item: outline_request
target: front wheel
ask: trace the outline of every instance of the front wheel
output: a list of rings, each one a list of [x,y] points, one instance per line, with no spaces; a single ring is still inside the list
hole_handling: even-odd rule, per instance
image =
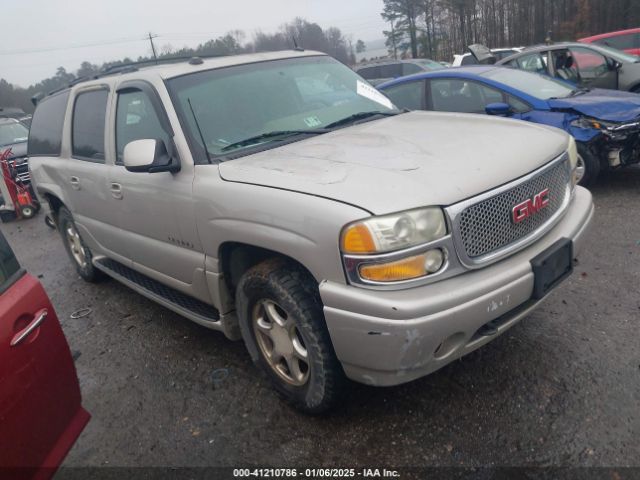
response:
[[[283,396],[286,401],[302,411],[313,414],[321,413],[331,408],[338,401],[345,378],[342,368],[335,354],[324,320],[322,305],[315,280],[301,268],[282,259],[272,259],[255,266],[243,275],[237,288],[236,303],[243,340],[254,362],[267,376],[276,390]]]
[[[578,157],[576,172],[578,184],[584,187],[588,187],[594,184],[600,173],[601,168],[599,159],[597,158],[588,145],[579,142],[577,143]]]

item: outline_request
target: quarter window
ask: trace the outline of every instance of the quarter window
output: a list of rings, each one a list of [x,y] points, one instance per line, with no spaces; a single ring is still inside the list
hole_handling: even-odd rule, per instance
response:
[[[125,146],[132,141],[143,139],[160,139],[164,141],[168,149],[169,147],[170,138],[166,131],[162,128],[161,123],[151,101],[146,93],[139,91],[132,91],[118,94],[116,121],[116,149],[117,153],[116,164],[123,165],[123,154]]]
[[[73,156],[80,159],[103,163],[105,159],[105,144],[104,140],[105,128],[105,119],[108,95],[108,91],[104,90],[98,90],[79,94],[76,98],[73,115],[72,138],[72,150]]]
[[[28,147],[28,156],[59,156],[61,151],[62,133],[69,95],[69,90],[44,99],[38,104],[33,117],[29,134]]]

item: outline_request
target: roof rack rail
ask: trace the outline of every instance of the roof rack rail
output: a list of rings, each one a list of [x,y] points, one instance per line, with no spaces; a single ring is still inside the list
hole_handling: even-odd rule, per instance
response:
[[[165,57],[157,59],[142,60],[142,61],[115,64],[102,69],[98,74],[91,76],[85,76],[74,79],[65,86],[59,88],[49,92],[46,96],[49,96],[58,93],[74,86],[80,83],[105,77],[112,75],[128,73],[138,71],[139,67],[152,66],[169,63],[177,63],[183,61],[191,61],[195,59],[218,58],[226,56],[217,54],[210,54],[206,55],[186,56]],[[191,64],[198,64],[197,61]],[[36,102],[40,100],[36,98]],[[35,100],[32,97],[32,102]]]
[[[104,74],[121,73],[123,69],[127,68],[145,66],[153,66],[168,63],[175,63],[183,61],[188,61],[194,58],[217,58],[226,56],[227,55],[213,54],[206,55],[199,55],[181,56],[163,57],[156,59],[141,60],[141,61],[117,64],[107,67],[100,72],[99,77]]]

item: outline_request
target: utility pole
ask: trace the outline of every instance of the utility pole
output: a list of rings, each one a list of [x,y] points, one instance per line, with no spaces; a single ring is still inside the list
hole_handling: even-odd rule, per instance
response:
[[[394,59],[397,60],[397,48],[396,41],[394,24],[393,20],[390,20],[391,30],[393,47],[394,55]]]
[[[153,40],[155,38],[157,38],[157,35],[153,35],[150,31],[148,35],[148,36],[151,46],[153,54],[154,59],[157,65],[158,61],[156,51]]]

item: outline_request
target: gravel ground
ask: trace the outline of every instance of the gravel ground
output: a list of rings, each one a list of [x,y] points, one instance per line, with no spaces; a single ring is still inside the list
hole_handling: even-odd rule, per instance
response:
[[[259,377],[241,342],[230,342],[220,333],[209,331],[157,305],[112,280],[95,285],[85,283],[75,274],[57,233],[45,227],[42,215],[35,219],[0,226],[25,267],[40,278],[55,305],[72,350],[79,356],[76,362],[85,406],[94,416],[66,460],[66,466],[240,466],[248,463],[266,466],[372,465],[389,466],[640,466],[640,356],[638,326],[640,311],[640,169],[615,172],[593,189],[596,205],[594,224],[574,276],[553,293],[542,308],[495,341],[434,374],[404,386],[380,389],[351,384],[341,409],[323,418],[306,417],[283,405]],[[72,321],[69,314],[85,306],[93,309],[90,316]],[[227,368],[228,378],[214,384],[212,372]]]

